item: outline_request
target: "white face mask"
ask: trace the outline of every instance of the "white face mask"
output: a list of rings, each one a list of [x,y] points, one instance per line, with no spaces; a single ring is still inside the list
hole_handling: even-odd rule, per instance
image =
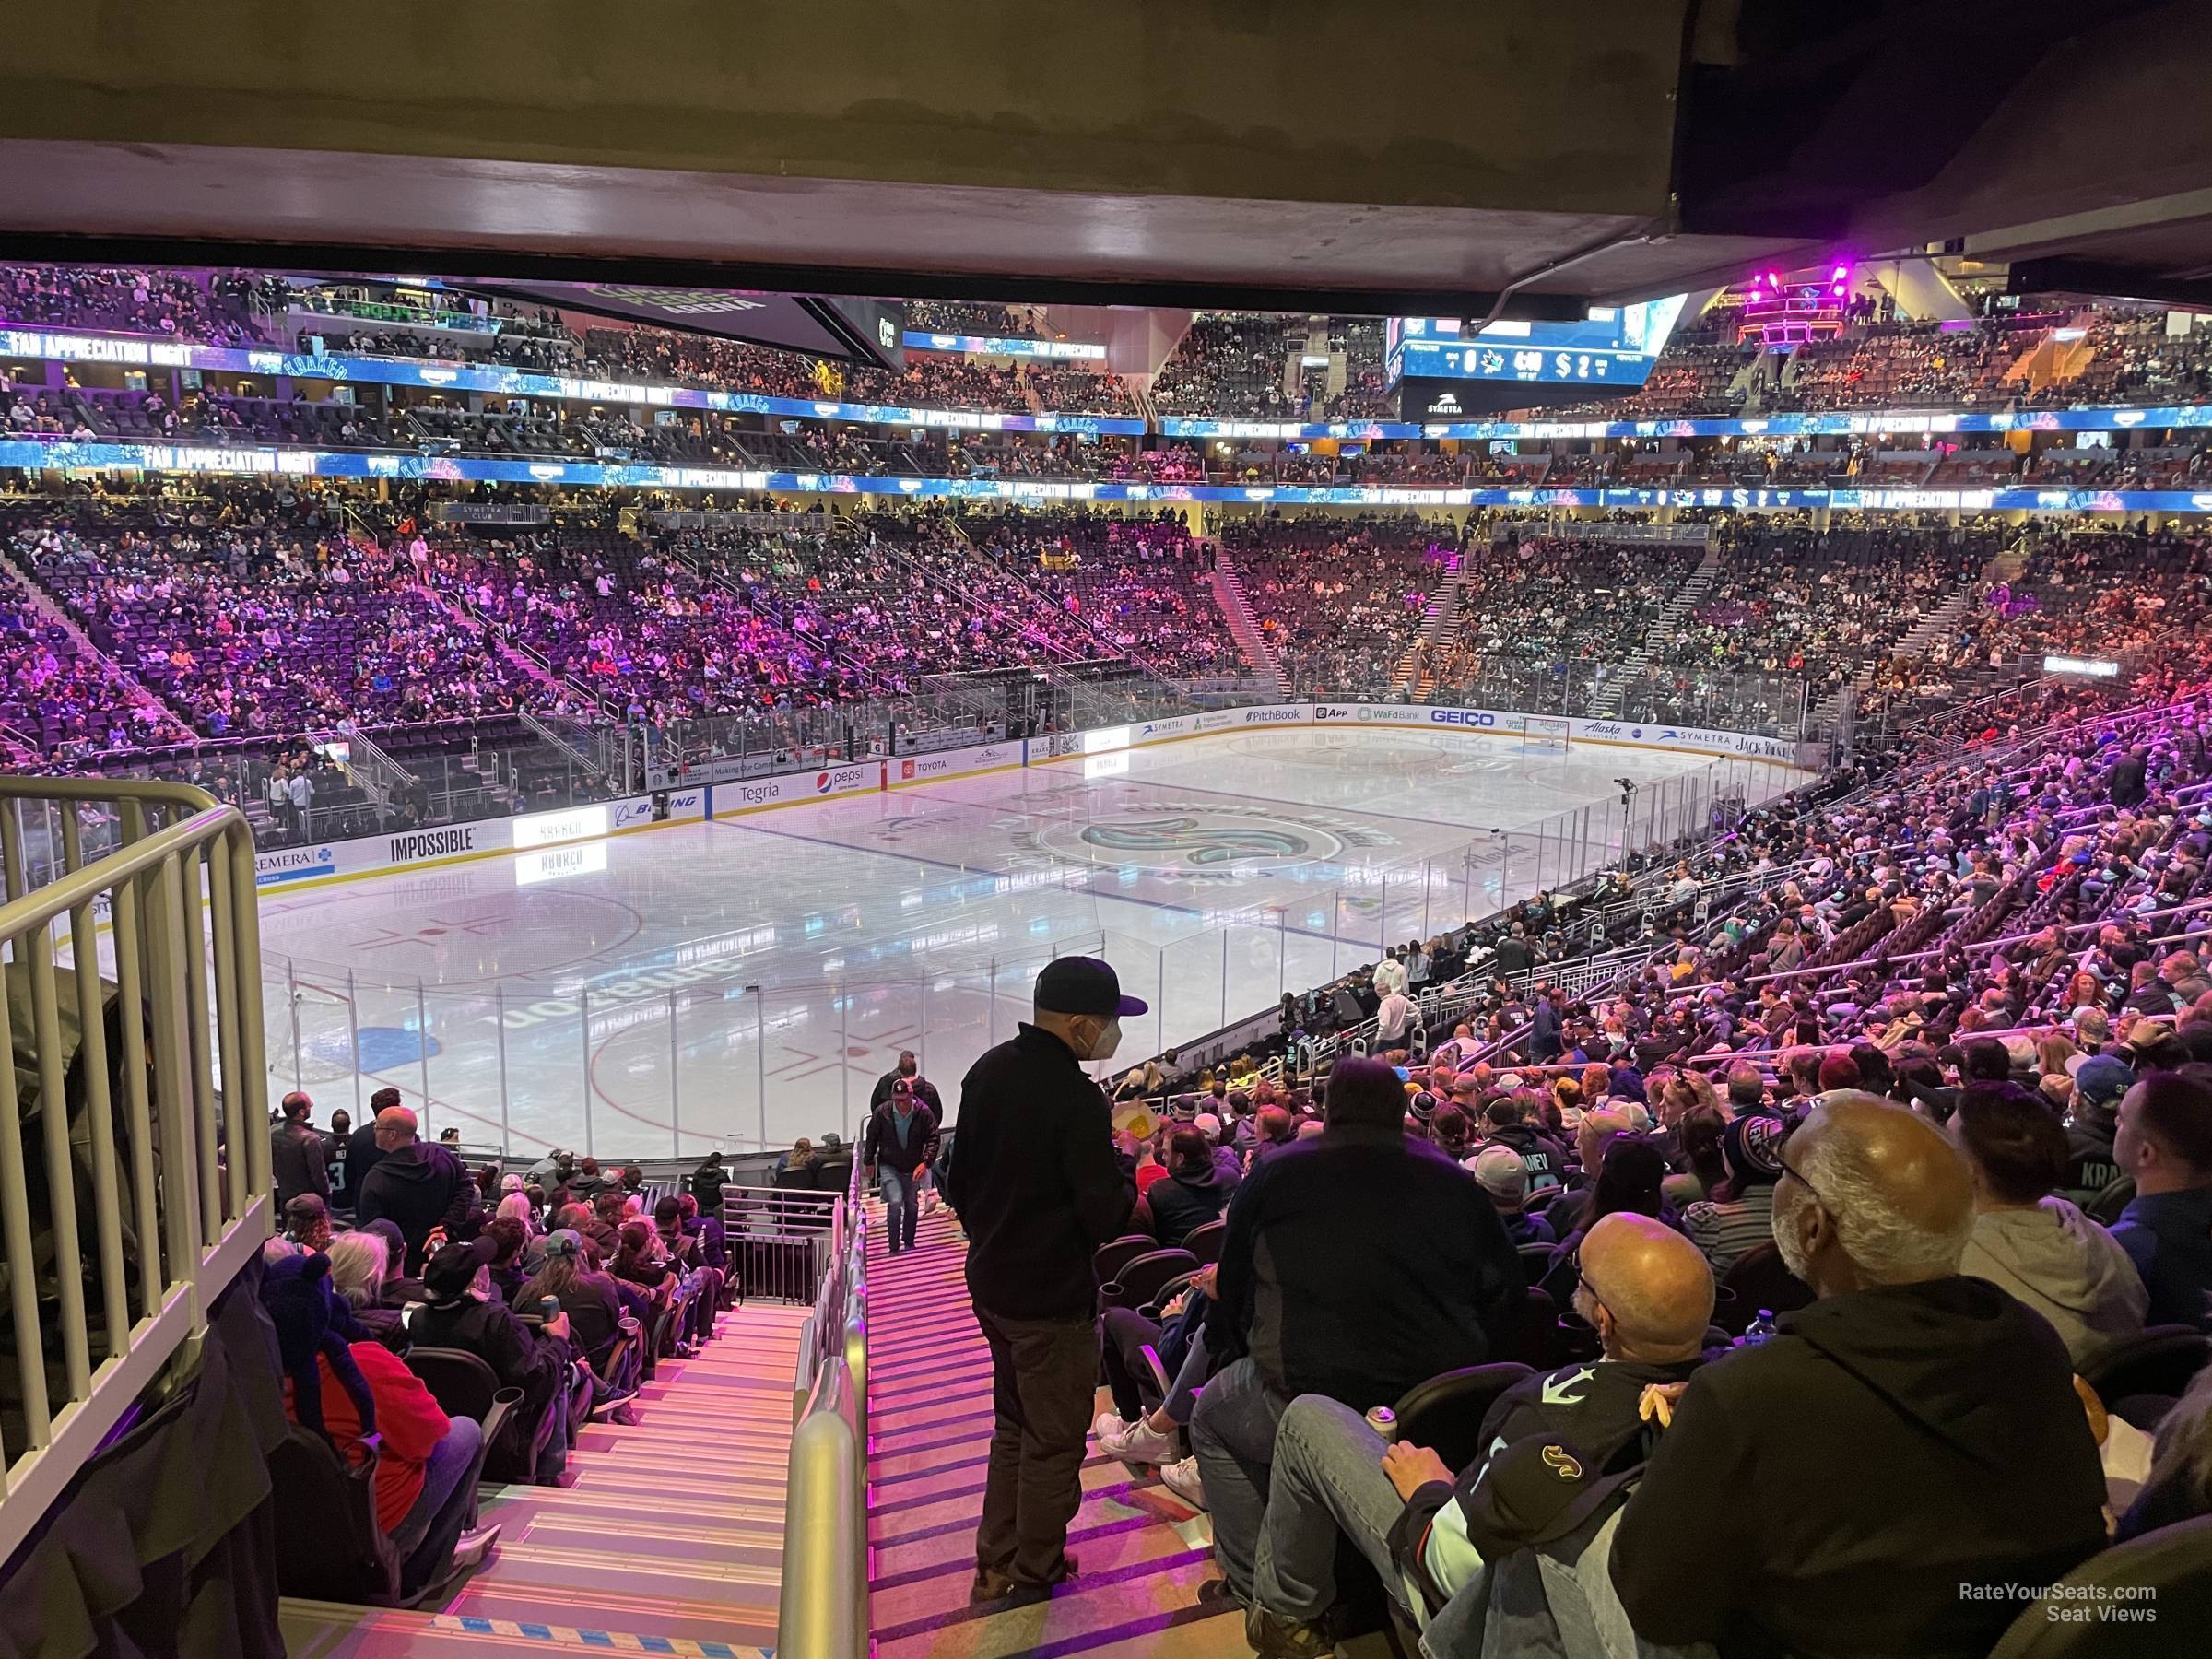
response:
[[[1107,1021],[1100,1030],[1091,1044],[1087,1059],[1097,1061],[1111,1059],[1118,1050],[1122,1035],[1120,1020],[1118,1016]]]

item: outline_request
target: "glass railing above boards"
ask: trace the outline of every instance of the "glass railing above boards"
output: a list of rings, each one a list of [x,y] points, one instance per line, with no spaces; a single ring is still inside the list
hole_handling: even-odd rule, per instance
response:
[[[320,316],[393,324],[397,325],[497,335],[507,330],[528,332],[518,321],[465,312],[429,310],[401,303],[348,299],[342,297],[310,293],[292,296],[290,310],[311,318]]]

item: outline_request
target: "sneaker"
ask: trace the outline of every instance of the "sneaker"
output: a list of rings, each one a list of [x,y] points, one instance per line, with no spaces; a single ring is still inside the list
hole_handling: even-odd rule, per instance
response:
[[[1117,1412],[1110,1410],[1099,1415],[1092,1426],[1092,1434],[1104,1450],[1110,1441],[1124,1436],[1133,1425],[1126,1420],[1120,1418]]]
[[[971,1583],[970,1602],[972,1606],[1002,1599],[1013,1589],[1014,1582],[1010,1576],[997,1570],[979,1567]]]
[[[1175,1461],[1176,1441],[1173,1433],[1162,1434],[1152,1430],[1147,1421],[1141,1419],[1120,1433],[1101,1437],[1102,1447],[1110,1456],[1127,1464],[1159,1465]]]
[[[1247,1642],[1262,1659],[1318,1659],[1333,1651],[1334,1643],[1317,1627],[1273,1615],[1255,1604],[1247,1607],[1245,1614],[1245,1634]]]
[[[448,1563],[440,1577],[440,1583],[478,1567],[495,1547],[500,1534],[500,1524],[494,1524],[462,1533],[456,1541]]]
[[[1160,1469],[1161,1479],[1170,1490],[1194,1508],[1203,1511],[1207,1509],[1196,1458],[1193,1456],[1163,1465]]]

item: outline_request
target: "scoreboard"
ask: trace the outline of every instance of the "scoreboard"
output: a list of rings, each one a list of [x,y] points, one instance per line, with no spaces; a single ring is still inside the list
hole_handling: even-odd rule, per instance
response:
[[[1408,317],[1387,320],[1385,355],[1388,380],[1394,385],[1402,381],[1479,381],[1632,390],[1643,382],[1684,306],[1685,295],[1618,307],[1593,307],[1583,321],[1571,323],[1495,322],[1478,331],[1458,319]]]

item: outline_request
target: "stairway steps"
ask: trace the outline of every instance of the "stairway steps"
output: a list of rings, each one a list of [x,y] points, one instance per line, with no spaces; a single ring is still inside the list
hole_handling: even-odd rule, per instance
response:
[[[967,1607],[974,1568],[972,1548],[966,1548],[947,1561],[878,1575],[870,1591],[870,1618],[877,1630],[893,1630]],[[1206,1544],[1191,1545],[1171,1528],[1147,1525],[1089,1537],[1077,1551],[1084,1580],[1101,1578],[1186,1556]]]
[[[640,1493],[611,1488],[512,1485],[496,1493],[488,1493],[481,1501],[480,1512],[488,1518],[504,1521],[510,1514],[525,1523],[538,1512],[606,1517],[605,1524],[611,1534],[625,1517],[639,1512]],[[716,1497],[685,1500],[684,1514],[700,1524],[735,1529],[772,1526],[780,1530],[783,1520],[782,1494],[750,1496],[726,1491]]]
[[[986,1469],[981,1462],[945,1471],[940,1477],[893,1487],[871,1495],[871,1520],[882,1524],[870,1535],[894,1539],[956,1518],[971,1524],[980,1514]],[[1086,1502],[1099,1495],[1126,1502],[1130,1494],[1159,1486],[1157,1475],[1134,1473],[1118,1464],[1101,1463],[1085,1465],[1079,1477]]]
[[[788,1469],[788,1448],[780,1453],[762,1448],[704,1448],[694,1443],[668,1445],[639,1437],[610,1445],[581,1443],[571,1454],[568,1465],[581,1476],[602,1466],[665,1471],[674,1476],[726,1472],[736,1478],[781,1484]]]
[[[899,1625],[875,1622],[877,1659],[917,1659],[957,1653],[964,1659],[1000,1659],[1043,1651],[1058,1656],[1141,1639],[1165,1625],[1210,1616],[1196,1601],[1197,1585],[1217,1575],[1206,1551],[1185,1551],[1095,1575],[1087,1572],[1048,1602],[1016,1609],[990,1604],[979,1608],[962,1606]],[[1218,1636],[1212,1653],[1241,1652],[1241,1623],[1221,1616],[1220,1634],[1234,1632],[1235,1647],[1223,1648]],[[1142,1650],[1148,1654],[1158,1651],[1146,1641]]]
[[[1194,1547],[1211,1541],[1210,1523],[1203,1512],[1191,1511],[1163,1486],[1133,1495],[1139,1502],[1103,1498],[1086,1503],[1069,1528],[1069,1547],[1088,1562],[1085,1545],[1138,1529],[1170,1529]],[[877,1581],[888,1583],[953,1561],[972,1568],[974,1530],[972,1521],[935,1528],[920,1535],[874,1545],[871,1557]]]
[[[780,1500],[785,1494],[786,1472],[779,1468],[772,1476],[750,1470],[740,1473],[719,1470],[694,1464],[688,1469],[655,1466],[648,1477],[620,1453],[571,1455],[569,1465],[576,1477],[575,1490],[628,1490],[642,1498],[648,1490],[662,1498],[741,1498],[764,1500]]]
[[[500,1547],[502,1589],[531,1583],[564,1592],[573,1588],[632,1591],[648,1582],[662,1581],[698,1591],[711,1585],[718,1592],[715,1602],[774,1607],[780,1586],[780,1562],[772,1556],[766,1563],[740,1561],[724,1558],[709,1560],[676,1560],[659,1552],[611,1552],[601,1546],[502,1541]]]
[[[673,1594],[680,1577],[665,1588],[657,1585],[650,1593],[624,1594],[571,1581],[535,1583],[505,1580],[474,1582],[444,1610],[457,1617],[512,1620],[629,1633],[633,1635],[728,1643],[735,1647],[773,1649],[776,1643],[776,1599],[771,1590],[765,1603],[726,1603]]]
[[[666,1653],[683,1659],[757,1659],[765,1652],[759,1646],[722,1641],[657,1641],[649,1645],[635,1633],[588,1630],[535,1618],[525,1621],[475,1618],[410,1610],[373,1609],[329,1604],[285,1602],[280,1612],[280,1627],[291,1659],[459,1659],[465,1655],[488,1653],[581,1654],[605,1655],[610,1652]]]

